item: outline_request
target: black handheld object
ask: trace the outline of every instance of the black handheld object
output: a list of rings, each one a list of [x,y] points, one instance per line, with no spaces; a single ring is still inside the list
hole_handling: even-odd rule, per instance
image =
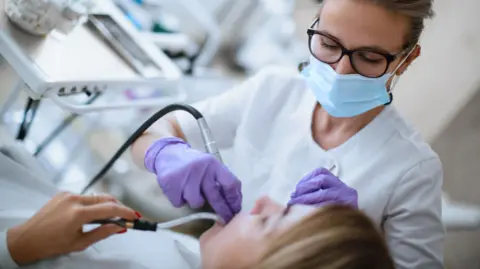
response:
[[[115,224],[121,227],[125,228],[138,230],[145,231],[151,231],[156,232],[158,223],[149,221],[143,219],[139,219],[131,221],[130,221],[123,219],[106,219],[104,220],[97,220],[89,223],[92,224],[99,224],[103,225],[108,224]]]
[[[96,174],[82,191],[81,194],[83,194],[103,177],[118,159],[146,130],[158,120],[163,117],[167,114],[174,111],[181,110],[185,111],[189,113],[197,120],[203,119],[203,115],[196,109],[189,105],[176,103],[167,106],[157,112],[153,115],[138,128],[125,142],[117,151],[113,156],[97,174]]]

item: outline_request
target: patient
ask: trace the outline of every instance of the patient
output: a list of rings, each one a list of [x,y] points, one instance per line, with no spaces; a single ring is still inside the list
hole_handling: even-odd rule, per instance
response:
[[[30,173],[22,166],[0,153],[0,268],[7,269],[23,266],[27,268],[83,269],[87,268],[148,269],[152,268],[177,269],[239,269],[248,268],[261,269],[306,268],[338,269],[375,268],[394,269],[393,264],[383,240],[370,220],[362,213],[352,208],[334,205],[318,209],[310,206],[296,205],[289,207],[277,204],[268,198],[259,199],[252,211],[240,213],[224,227],[216,225],[202,235],[200,242],[193,239],[187,239],[172,231],[145,232],[132,230],[124,231],[114,225],[106,225],[90,231],[83,230],[84,225],[94,220],[117,216],[129,219],[139,218],[136,212],[120,203],[110,195],[84,196],[59,192],[53,184]]]
[[[267,269],[285,269],[289,268],[306,269],[320,268],[325,269],[393,269],[394,265],[383,239],[376,229],[373,223],[362,213],[350,207],[337,205],[328,206],[318,209],[308,206],[301,205],[289,207],[282,206],[267,198],[259,199],[251,213],[239,213],[226,227],[214,226],[200,238],[203,268],[215,269],[226,268],[239,269],[244,268]]]

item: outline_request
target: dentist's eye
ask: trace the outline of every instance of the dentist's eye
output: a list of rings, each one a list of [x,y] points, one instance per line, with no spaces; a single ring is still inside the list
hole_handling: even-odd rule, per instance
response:
[[[338,46],[325,43],[322,43],[322,47],[330,49],[333,49],[338,48],[336,47]]]

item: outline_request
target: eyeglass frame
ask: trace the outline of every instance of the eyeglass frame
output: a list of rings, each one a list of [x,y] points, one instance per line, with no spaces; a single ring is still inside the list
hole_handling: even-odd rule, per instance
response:
[[[325,63],[330,64],[334,64],[339,62],[345,55],[349,56],[349,60],[352,67],[357,73],[365,77],[372,78],[378,78],[386,74],[391,63],[397,59],[401,55],[407,51],[410,46],[408,44],[404,46],[404,49],[394,54],[386,53],[374,50],[364,49],[356,49],[350,50],[345,48],[339,41],[335,40],[329,36],[313,28],[319,21],[320,19],[318,16],[307,30],[307,34],[309,38],[308,41],[308,45],[310,54],[318,60]],[[358,71],[353,63],[353,59],[352,54],[356,52],[363,52],[369,52],[376,53],[386,58],[387,63],[385,70],[378,76],[368,76],[364,75]],[[336,61],[332,62],[326,62],[321,60],[317,58],[312,50],[311,42],[312,44],[312,39],[315,34],[325,37],[332,40],[334,42],[340,47],[341,51],[340,57]]]

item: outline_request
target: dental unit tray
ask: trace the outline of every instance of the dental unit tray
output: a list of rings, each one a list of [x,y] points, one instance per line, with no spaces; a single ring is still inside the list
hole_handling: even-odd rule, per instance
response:
[[[149,40],[143,38],[121,11],[109,1],[100,1],[99,10],[94,17],[97,30],[93,29],[88,23],[79,26],[66,36],[54,32],[45,37],[36,37],[21,30],[12,24],[3,11],[5,2],[0,0],[0,54],[17,73],[26,86],[25,91],[30,98],[37,100],[44,98],[49,98],[59,106],[68,111],[77,114],[110,109],[150,107],[157,107],[176,102],[181,102],[185,100],[187,94],[179,87],[182,73],[175,63],[171,60]],[[86,105],[73,103],[62,97],[81,93],[94,94],[99,92],[140,88],[158,89],[161,97],[152,99],[138,100],[107,104],[102,106],[93,104]],[[112,34],[109,42],[105,42],[105,32]],[[99,34],[99,29],[108,24],[103,30],[104,39]],[[140,54],[143,58],[132,64]],[[114,43],[118,46],[115,50],[111,47]],[[134,56],[127,59],[124,56]],[[124,54],[118,52],[123,49]]]

